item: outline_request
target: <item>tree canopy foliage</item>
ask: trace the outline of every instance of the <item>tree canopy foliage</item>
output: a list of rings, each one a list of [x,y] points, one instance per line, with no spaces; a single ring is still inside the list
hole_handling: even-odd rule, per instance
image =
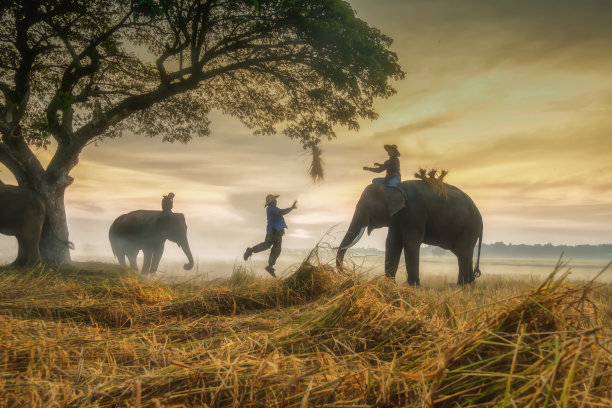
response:
[[[45,175],[45,180],[52,182],[68,175],[83,147],[92,141],[120,135],[126,129],[149,136],[161,135],[165,141],[187,142],[194,136],[209,135],[209,113],[213,108],[236,117],[257,134],[283,133],[312,149],[321,139],[334,137],[335,124],[357,130],[359,118],[374,119],[373,98],[393,95],[390,80],[404,77],[395,54],[389,50],[391,39],[358,18],[349,3],[339,0],[53,0],[47,1],[13,0],[2,2],[0,26],[0,129],[2,133],[0,160],[14,173],[20,184],[36,184],[36,178]],[[46,170],[42,169],[28,147],[47,146],[52,138],[57,142],[57,152]]]

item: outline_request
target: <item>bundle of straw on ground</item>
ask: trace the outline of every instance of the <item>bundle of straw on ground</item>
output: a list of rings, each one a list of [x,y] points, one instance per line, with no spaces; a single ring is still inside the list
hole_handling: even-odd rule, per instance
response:
[[[410,288],[357,275],[339,276],[330,266],[314,264],[310,258],[281,280],[260,280],[246,270],[236,270],[233,277],[220,284],[192,283],[171,284],[143,279],[139,275],[103,265],[57,269],[5,270],[0,273],[0,406],[65,407],[175,407],[186,406],[228,407],[454,407],[461,406],[484,407],[608,407],[612,405],[612,284],[568,283],[566,275],[552,277],[534,288],[525,283],[482,278],[474,287]]]

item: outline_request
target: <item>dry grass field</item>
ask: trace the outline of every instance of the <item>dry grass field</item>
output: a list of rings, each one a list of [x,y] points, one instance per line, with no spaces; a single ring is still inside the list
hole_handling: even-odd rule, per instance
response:
[[[105,264],[75,264],[68,267],[21,270],[3,269],[0,273],[0,407],[395,407],[612,407],[612,284],[567,282],[562,265],[541,284],[482,277],[476,285],[463,289],[451,286],[411,288],[353,274],[341,275],[312,256],[282,279],[256,279],[252,273],[238,268],[227,281],[165,283]]]

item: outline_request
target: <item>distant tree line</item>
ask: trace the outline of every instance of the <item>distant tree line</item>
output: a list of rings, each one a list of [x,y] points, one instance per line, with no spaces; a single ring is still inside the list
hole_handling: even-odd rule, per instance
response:
[[[537,244],[533,245],[519,244],[517,245],[510,243],[497,242],[492,244],[482,244],[481,252],[483,257],[488,258],[558,258],[563,253],[564,259],[574,258],[593,259],[612,259],[612,244],[588,245],[579,245],[573,246],[567,245]],[[421,256],[453,256],[451,252],[438,247],[423,245],[421,248]],[[352,251],[361,255],[368,255],[379,254],[384,255],[384,251],[373,248],[357,248]]]
[[[517,245],[510,243],[497,242],[492,244],[483,244],[481,252],[483,257],[494,258],[557,258],[563,253],[564,259],[573,258],[602,259],[612,259],[612,244],[588,245],[577,245],[573,246],[567,245],[537,244],[533,245],[519,244]],[[451,255],[450,252],[434,246],[424,246],[421,251],[422,255],[427,256],[438,256]]]

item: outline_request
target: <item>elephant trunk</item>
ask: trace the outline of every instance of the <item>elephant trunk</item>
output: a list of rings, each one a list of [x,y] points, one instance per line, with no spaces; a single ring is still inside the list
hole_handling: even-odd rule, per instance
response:
[[[186,256],[187,256],[188,262],[189,263],[183,265],[185,270],[190,270],[194,267],[194,262],[192,254],[188,243],[187,238],[185,238],[184,241],[179,244],[180,246],[183,250]]]
[[[344,256],[348,248],[354,246],[360,239],[365,231],[366,227],[359,228],[353,227],[353,223],[352,223],[339,246],[336,259],[336,264],[338,269],[342,269],[343,262]]]

